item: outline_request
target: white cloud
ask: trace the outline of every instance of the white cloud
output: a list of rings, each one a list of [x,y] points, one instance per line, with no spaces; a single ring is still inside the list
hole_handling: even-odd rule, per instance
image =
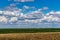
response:
[[[51,12],[50,10],[50,14],[54,14],[56,13],[52,10]]]
[[[14,12],[8,11],[3,11],[3,15],[10,16],[19,16],[19,12],[17,11],[12,11]]]
[[[60,15],[60,12],[57,11],[57,12],[52,11],[48,13],[44,16],[45,17],[41,19],[44,20],[46,20],[48,22],[60,22],[59,20],[60,20],[59,16],[60,17],[59,13]]]
[[[11,4],[9,6],[5,7],[5,10],[12,11],[20,11],[21,12],[23,10],[15,6],[17,5],[14,3]]]
[[[55,12],[58,14],[60,14],[60,11]]]
[[[11,23],[18,21],[18,18],[16,17],[10,17],[12,18],[8,21]]]
[[[58,22],[59,18],[57,17],[53,17],[51,16],[47,18],[48,22],[49,22],[53,21]]]
[[[38,11],[42,11],[44,9],[38,9]]]
[[[5,15],[14,16],[19,16],[22,11],[22,9],[15,7],[10,7],[14,5],[11,5],[5,8],[6,10],[3,11],[4,16]]]
[[[35,0],[13,0],[16,2],[33,2]]]
[[[13,3],[9,5],[12,7],[17,6],[15,5],[17,4]]]
[[[50,8],[46,7],[43,7],[43,10],[48,10]]]
[[[2,22],[7,23],[8,19],[4,16],[0,16],[0,22]]]
[[[7,0],[10,1],[12,0]]]
[[[33,23],[35,22],[36,23],[42,22],[44,20],[48,21],[48,22],[56,21],[56,22],[60,22],[59,20],[60,20],[60,11],[56,11],[56,12],[55,11],[51,11],[49,12],[45,15],[42,13],[42,10],[47,10],[48,9],[48,7],[44,7],[40,9],[37,9],[38,10],[32,11],[27,13],[27,14],[25,14],[22,12],[24,9],[29,9],[33,7],[29,7],[29,6],[23,6],[23,9],[17,8],[17,7],[11,7],[11,6],[14,6],[14,4],[11,4],[9,7],[7,7],[8,10],[0,11],[0,14],[2,14],[1,16],[3,15],[5,17],[1,18],[1,20],[0,20],[1,22],[8,22],[8,21],[12,23],[14,22],[17,22],[18,20],[19,19],[20,22],[20,19],[25,19],[23,21],[25,21],[25,22],[32,22]],[[8,18],[6,18],[6,16],[9,16],[10,18],[9,18],[10,20],[7,21]],[[5,20],[2,19],[4,18]],[[34,19],[35,17],[36,19]],[[58,16],[59,15],[59,16]],[[11,18],[11,19],[10,19]],[[19,18],[20,18],[20,19]]]
[[[55,17],[59,17],[60,19],[60,11],[55,11],[57,12],[54,11],[52,11],[48,13],[47,12],[46,16],[50,16],[51,15]]]
[[[34,6],[30,6],[32,7],[25,5],[21,8],[23,8],[22,11],[24,13],[29,13],[29,12],[37,10]]]
[[[3,11],[0,11],[0,14],[3,14]]]
[[[56,13],[53,11],[53,10],[51,11],[45,15],[48,16],[51,14],[52,14],[52,15]]]
[[[4,15],[14,16],[15,14],[13,12],[9,11],[4,11]]]
[[[26,6],[23,6],[24,9],[29,9],[31,7],[24,5]]]
[[[44,10],[48,10],[50,8],[46,7],[43,7],[41,8],[37,10],[41,12]]]
[[[25,22],[36,23],[40,22],[39,21],[38,19],[36,20],[25,20]]]

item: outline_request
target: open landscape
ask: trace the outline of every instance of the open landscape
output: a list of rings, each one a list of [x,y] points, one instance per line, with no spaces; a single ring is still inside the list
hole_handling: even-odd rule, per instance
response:
[[[43,32],[45,33],[41,32],[43,33],[14,33],[4,34],[0,34],[0,40],[60,40],[60,32]]]
[[[0,40],[60,40],[60,6],[59,3],[60,5],[60,0],[46,0],[48,1],[44,0],[0,0]]]
[[[23,28],[13,28],[15,29],[11,28],[6,28],[8,29],[0,29],[0,40],[60,40],[60,28],[25,28],[27,29]]]

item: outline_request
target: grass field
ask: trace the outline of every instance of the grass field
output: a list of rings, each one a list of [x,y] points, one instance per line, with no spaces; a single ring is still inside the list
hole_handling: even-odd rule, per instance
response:
[[[60,28],[8,28],[6,29],[0,29],[0,33],[33,33],[44,32],[60,32]]]
[[[5,29],[0,29],[0,40],[60,40],[60,28],[25,28],[27,29],[23,28],[9,28]]]
[[[44,33],[14,33],[4,34],[0,34],[0,40],[60,40],[60,32],[46,32]]]

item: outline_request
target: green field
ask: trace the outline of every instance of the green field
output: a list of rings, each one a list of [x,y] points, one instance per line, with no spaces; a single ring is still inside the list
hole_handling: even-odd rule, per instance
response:
[[[6,29],[0,29],[0,33],[33,33],[44,32],[60,32],[60,28],[8,28]]]

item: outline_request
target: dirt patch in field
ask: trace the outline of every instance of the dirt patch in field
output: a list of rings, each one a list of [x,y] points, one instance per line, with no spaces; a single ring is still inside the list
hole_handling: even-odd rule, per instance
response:
[[[60,32],[50,32],[48,33],[17,33],[5,34],[0,34],[0,40],[60,40]]]

